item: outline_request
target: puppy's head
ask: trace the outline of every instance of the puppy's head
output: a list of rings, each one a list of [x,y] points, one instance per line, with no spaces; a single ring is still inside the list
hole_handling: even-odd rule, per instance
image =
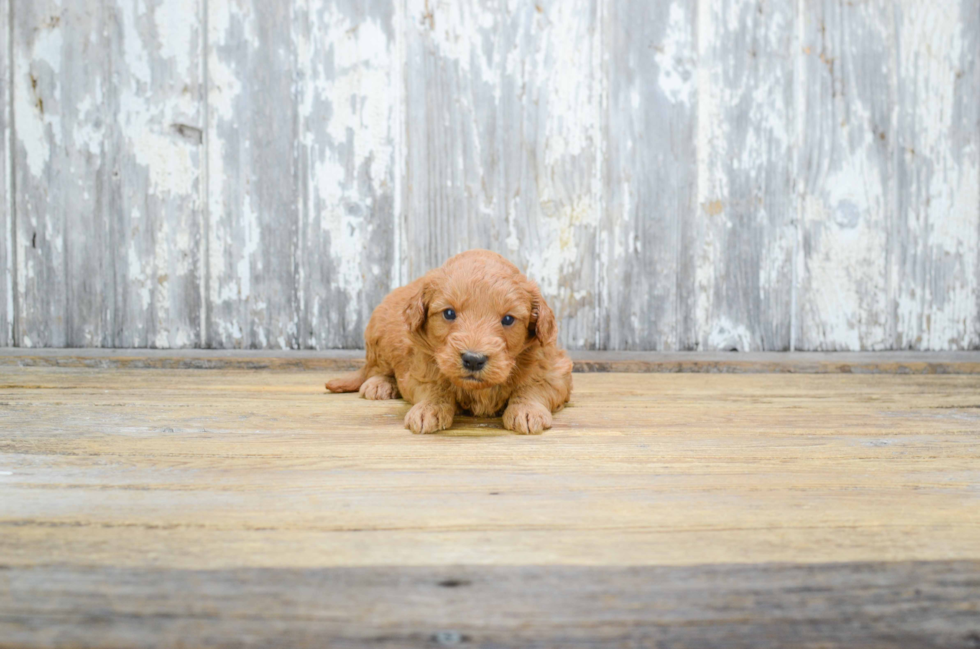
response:
[[[420,289],[408,303],[405,313],[406,321],[416,340],[431,352],[442,374],[458,387],[472,390],[489,388],[506,382],[514,369],[519,355],[533,344],[555,345],[557,330],[554,315],[542,297],[539,288],[501,255],[476,249],[453,257],[441,268],[427,274]]]

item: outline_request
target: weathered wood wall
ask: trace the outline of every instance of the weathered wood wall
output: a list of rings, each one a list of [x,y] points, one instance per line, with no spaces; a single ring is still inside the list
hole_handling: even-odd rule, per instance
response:
[[[876,0],[848,4],[831,0],[234,0],[0,0],[0,78],[4,79],[1,130],[0,345],[45,346],[311,348],[358,347],[369,312],[389,290],[468,247],[488,247],[509,256],[538,281],[561,317],[561,338],[570,348],[784,350],[964,349],[980,347],[980,0]]]

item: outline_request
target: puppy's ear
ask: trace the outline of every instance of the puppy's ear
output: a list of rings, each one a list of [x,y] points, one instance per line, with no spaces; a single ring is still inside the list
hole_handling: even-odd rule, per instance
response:
[[[430,286],[428,282],[423,282],[415,294],[411,296],[406,305],[404,312],[405,319],[410,331],[416,332],[422,329],[427,319],[428,307],[431,294]]]
[[[531,315],[528,330],[529,337],[536,337],[542,345],[554,345],[557,337],[557,326],[553,312],[544,299],[536,283],[529,281],[529,291],[531,295]]]

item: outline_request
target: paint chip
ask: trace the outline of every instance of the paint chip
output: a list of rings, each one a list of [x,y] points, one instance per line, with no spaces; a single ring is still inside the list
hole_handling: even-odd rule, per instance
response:
[[[724,211],[724,203],[720,200],[716,200],[708,203],[703,204],[703,208],[709,216],[716,216],[720,214]]]

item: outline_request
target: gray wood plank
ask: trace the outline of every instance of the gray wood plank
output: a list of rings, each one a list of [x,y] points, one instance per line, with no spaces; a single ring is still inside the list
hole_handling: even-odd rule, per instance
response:
[[[676,350],[693,348],[698,340],[694,325],[696,244],[693,215],[696,209],[697,185],[696,133],[697,101],[696,3],[691,0],[644,2],[618,0],[609,5],[605,27],[608,79],[607,174],[605,181],[607,209],[601,225],[600,272],[600,349]]]
[[[980,179],[980,48],[980,3],[976,0],[942,3],[908,0],[895,5],[895,45],[897,93],[895,220],[892,227],[890,249],[893,268],[894,349],[963,349],[980,347]]]
[[[698,84],[698,208],[696,212],[697,256],[694,272],[697,292],[696,313],[699,349],[782,350],[790,348],[794,249],[796,240],[792,145],[794,137],[794,40],[797,22],[795,3],[773,3],[750,0],[724,0],[698,4],[699,79]]]
[[[109,314],[102,308],[112,291],[105,254],[110,236],[105,210],[111,171],[107,165],[108,115],[104,99],[112,84],[107,75],[104,35],[108,18],[103,5],[70,3],[63,0],[14,0],[13,40],[15,139],[14,143],[17,283],[19,307],[19,344],[26,346],[102,346],[110,342]]]
[[[105,259],[108,290],[100,309],[112,314],[112,329],[106,336],[113,347],[200,347],[202,179],[204,114],[202,0],[164,0],[150,5],[132,0],[114,0],[104,5],[109,13],[106,40],[108,69],[112,82],[104,91],[110,125],[105,163],[113,171],[104,205],[110,238],[99,248],[89,248],[83,253]]]
[[[784,565],[707,565],[684,567],[463,566],[453,567],[272,568],[204,571],[56,566],[5,566],[0,575],[0,646],[24,648],[67,646],[131,647],[235,646],[346,647],[421,647],[457,645],[472,647],[781,647],[975,648],[980,637],[976,611],[980,603],[980,561],[938,561]]]
[[[538,280],[559,315],[563,343],[578,349],[967,349],[980,345],[980,0],[769,3],[748,0],[627,2],[356,0],[290,1],[197,0],[83,2],[0,0],[0,79],[9,62],[11,102],[0,113],[0,180],[4,245],[0,246],[0,345],[50,346],[326,348],[359,347],[368,314],[390,289],[471,246],[497,249]],[[207,67],[210,120],[206,125],[202,91]],[[207,13],[210,47],[204,52],[203,14]]]
[[[197,2],[170,0],[148,9],[128,0],[109,3],[15,2],[15,69],[17,264],[22,336],[18,342],[25,346],[194,346],[198,340],[198,196],[200,101],[200,38]]]
[[[588,348],[596,345],[596,234],[602,207],[601,170],[596,160],[601,147],[600,62],[598,11],[595,0],[502,3],[474,1],[446,4],[409,0],[408,7],[406,114],[408,148],[405,213],[402,240],[403,278],[412,279],[460,251],[479,247],[495,250],[511,259],[538,283],[558,316],[561,341],[574,348]]]
[[[465,0],[450,5],[419,0],[406,1],[406,128],[407,132],[406,207],[403,224],[402,277],[407,282],[442,264],[447,257],[472,247],[492,247],[506,227],[500,205],[496,135],[498,103],[494,95],[499,84],[501,54],[497,45],[498,3],[493,0]]]
[[[299,138],[296,83],[298,63],[293,39],[294,3],[257,0],[208,0],[208,99],[209,103],[208,146],[208,300],[207,345],[222,348],[295,348],[299,346],[299,249]]]
[[[934,352],[753,352],[734,354],[725,352],[570,351],[574,372],[685,373],[745,373],[842,374],[980,374],[980,351]],[[307,370],[320,372],[349,371],[359,369],[364,363],[364,350],[333,350],[321,351],[299,350],[278,351],[262,350],[149,349],[131,350],[97,349],[30,349],[9,348],[0,350],[0,367],[40,367],[114,369],[180,369]]]
[[[395,35],[395,3],[391,0],[314,0],[298,7],[294,34],[301,80],[299,118],[302,147],[300,155],[301,228],[299,232],[300,279],[300,347],[317,348],[363,348],[363,332],[372,311],[394,286],[394,227],[396,88],[402,79]]]
[[[9,163],[11,159],[11,108],[12,104],[10,55],[10,0],[0,0],[0,77],[3,81],[2,96],[0,96],[0,234],[3,238],[0,248],[0,347],[12,346],[14,341],[13,323],[14,319],[14,276],[15,266],[13,258],[14,242],[12,177]]]
[[[895,181],[894,116],[896,107],[894,9],[892,2],[841,3],[831,1],[804,3],[801,94],[802,140],[797,173],[801,196],[802,269],[800,279],[797,348],[813,350],[874,350],[892,347],[889,296],[895,282],[889,273],[889,222],[894,210]]]

